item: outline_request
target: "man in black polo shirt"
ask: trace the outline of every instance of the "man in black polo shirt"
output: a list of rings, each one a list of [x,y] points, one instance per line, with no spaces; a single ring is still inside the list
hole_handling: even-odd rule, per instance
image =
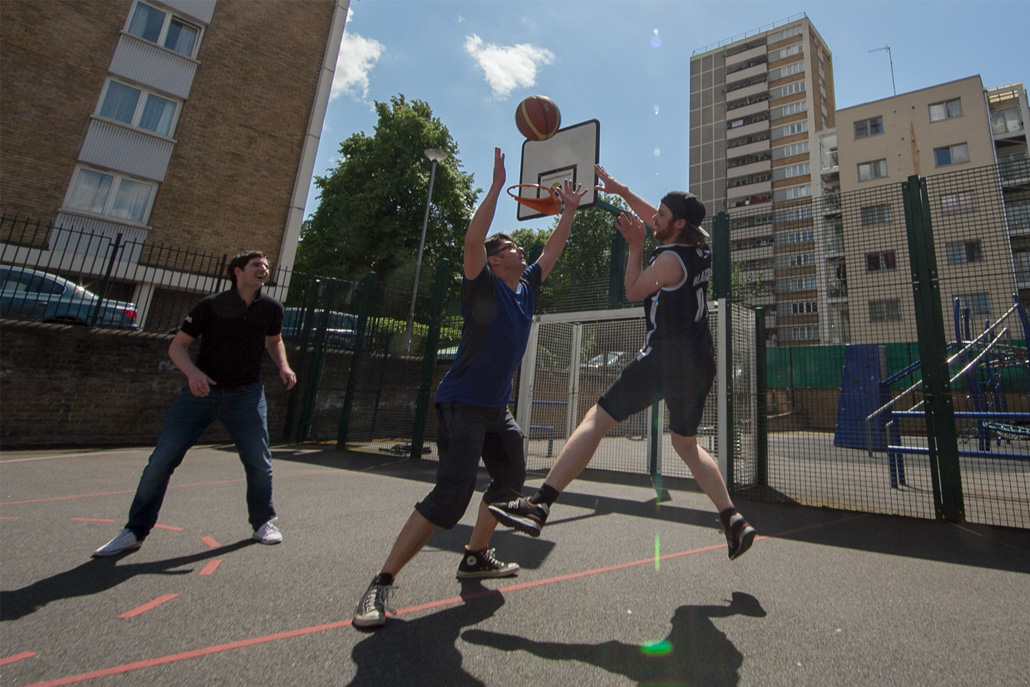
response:
[[[212,422],[221,421],[235,442],[246,473],[248,513],[254,539],[266,545],[282,542],[272,502],[272,473],[266,415],[267,407],[260,375],[262,351],[267,350],[288,390],[296,384],[296,375],[290,367],[281,337],[283,306],[260,291],[269,274],[269,262],[262,252],[251,251],[236,255],[227,268],[234,288],[202,299],[187,316],[168,349],[169,358],[187,376],[187,383],[167,413],[158,442],[140,479],[125,528],[111,541],[94,551],[93,556],[110,556],[139,548],[155,524],[171,476],[188,451]],[[201,346],[194,364],[187,349],[198,336]]]

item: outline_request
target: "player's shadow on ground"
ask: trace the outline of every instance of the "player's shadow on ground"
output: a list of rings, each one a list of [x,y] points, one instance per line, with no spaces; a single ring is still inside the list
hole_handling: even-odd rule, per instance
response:
[[[411,620],[390,617],[385,627],[355,645],[350,657],[356,668],[355,678],[347,687],[380,687],[384,685],[403,685],[409,687],[446,685],[450,687],[485,687],[485,683],[466,672],[462,666],[462,656],[456,645],[462,629],[491,617],[504,603],[504,597],[499,591],[487,589],[476,580],[462,583],[461,604]]]
[[[725,634],[716,627],[711,619],[740,615],[758,618],[765,617],[766,613],[757,599],[749,594],[734,592],[728,605],[682,606],[677,609],[671,621],[672,627],[667,637],[641,646],[612,641],[596,644],[582,644],[538,641],[531,638],[472,629],[462,633],[462,639],[470,643],[493,647],[502,651],[525,651],[544,659],[556,661],[576,661],[597,666],[611,673],[624,676],[642,685],[681,685],[732,686],[739,683],[739,669],[743,662],[743,656]]]
[[[232,544],[206,550],[196,554],[158,561],[134,564],[115,564],[128,555],[92,559],[67,571],[43,579],[23,588],[7,591],[0,591],[0,621],[16,620],[32,613],[53,601],[97,594],[108,590],[138,575],[188,575],[193,569],[179,569],[184,566],[224,555],[257,542],[249,538]]]

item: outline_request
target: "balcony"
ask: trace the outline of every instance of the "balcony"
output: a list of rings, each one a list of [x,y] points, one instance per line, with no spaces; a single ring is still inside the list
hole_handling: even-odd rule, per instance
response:
[[[728,206],[734,206],[737,200],[758,196],[766,196],[772,194],[772,184],[771,180],[764,180],[733,187],[727,188]]]
[[[736,106],[728,106],[726,116],[727,120],[742,118],[761,113],[768,112],[769,108],[768,102],[768,98],[763,99],[759,96],[753,102],[746,99]]]
[[[762,58],[764,59],[766,55],[766,47],[764,43],[749,49],[725,57],[725,63],[728,68],[734,67],[747,62]]]
[[[731,84],[743,81],[747,81],[768,73],[768,65],[763,61],[759,62],[749,63],[751,65],[731,73],[727,71],[726,78],[726,84]]]
[[[769,131],[769,124],[768,120],[764,120],[734,127],[729,127],[727,131],[727,139],[729,140],[747,137],[752,135]]]
[[[768,93],[768,87],[766,79],[760,79],[753,83],[744,83],[735,88],[727,84],[726,92],[727,100],[737,100],[754,96]]]
[[[1030,158],[1024,153],[1018,153],[998,157],[998,170],[1001,181],[1004,187],[1017,186],[1021,186],[1030,184]]]
[[[769,172],[771,169],[771,159],[765,159],[747,164],[730,167],[726,173],[728,179],[734,179],[743,177],[747,177],[753,174],[764,172]]]

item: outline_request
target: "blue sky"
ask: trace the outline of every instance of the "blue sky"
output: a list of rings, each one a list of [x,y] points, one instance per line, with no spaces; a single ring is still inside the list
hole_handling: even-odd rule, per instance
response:
[[[807,2],[738,2],[730,0],[352,0],[339,62],[313,174],[324,177],[338,160],[339,143],[357,131],[373,136],[376,120],[372,101],[386,102],[397,94],[427,102],[456,139],[463,170],[474,175],[476,187],[489,186],[494,146],[505,151],[508,184],[517,183],[522,138],[514,126],[514,109],[523,97],[538,93],[551,97],[561,109],[563,127],[594,118],[600,121],[600,161],[612,174],[654,203],[669,189],[688,189],[689,61],[693,52],[752,33],[805,13],[832,51],[837,109],[892,96],[891,59],[898,94],[978,74],[987,88],[1030,80],[1030,60],[1026,49],[1030,4],[1025,0],[814,0]],[[550,227],[550,219],[517,222],[515,202],[505,198],[499,203],[494,229]],[[304,215],[308,217],[317,207],[317,189],[311,185]],[[869,52],[888,45],[891,51]]]

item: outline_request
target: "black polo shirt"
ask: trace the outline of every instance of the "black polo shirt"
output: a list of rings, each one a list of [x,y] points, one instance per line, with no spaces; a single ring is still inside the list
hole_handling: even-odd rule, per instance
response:
[[[249,308],[234,287],[228,291],[212,295],[201,300],[185,318],[181,330],[192,337],[200,339],[200,347],[195,364],[221,388],[232,388],[260,381],[261,354],[265,349],[265,337],[280,334],[284,308],[278,301],[259,292]]]

